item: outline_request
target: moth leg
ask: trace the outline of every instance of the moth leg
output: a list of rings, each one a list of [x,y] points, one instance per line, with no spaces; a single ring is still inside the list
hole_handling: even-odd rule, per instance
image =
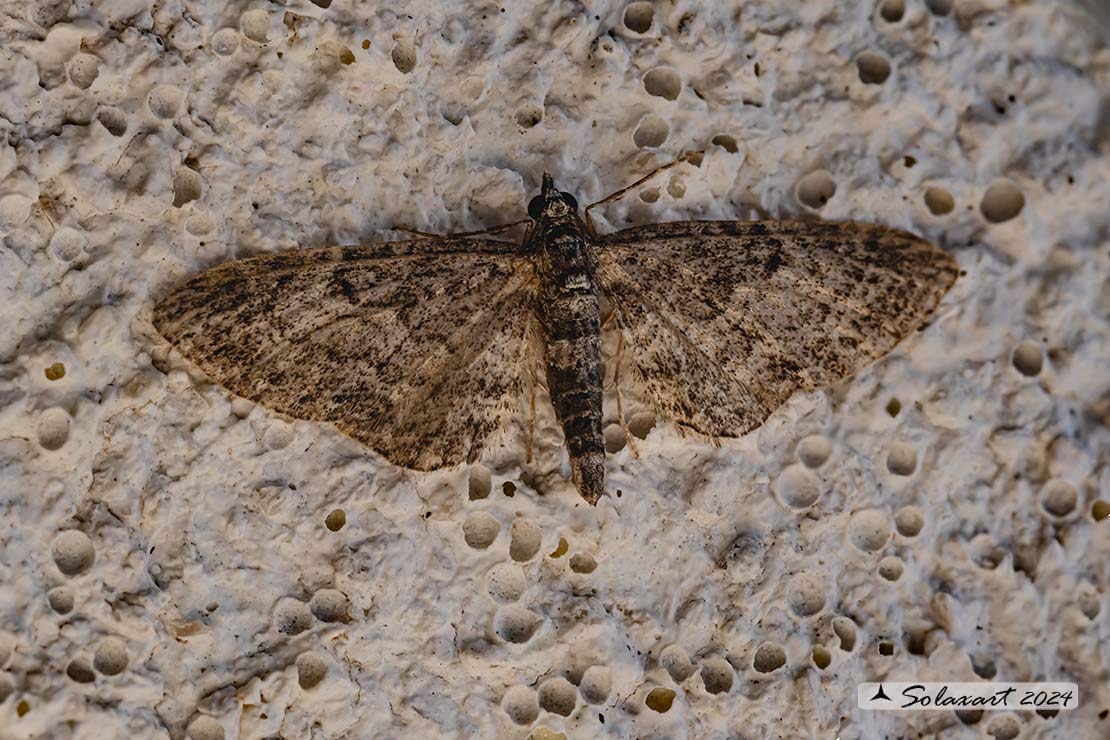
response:
[[[591,235],[596,236],[596,231],[590,213],[591,209],[618,199],[631,190],[637,187],[661,172],[686,162],[700,165],[703,152],[699,150],[686,152],[678,158],[651,171],[639,179],[627,186],[586,207],[584,211],[584,218],[587,229]]]
[[[623,411],[623,404],[620,386],[621,360],[622,360],[624,345],[624,335],[622,330],[618,335],[618,343],[615,361],[614,375],[613,382],[615,391],[617,406],[617,411],[619,423],[625,435],[628,446],[632,453],[634,458],[638,459],[639,455],[632,435],[627,425]]]
[[[526,452],[526,463],[531,463],[533,450],[536,421],[536,390],[534,381],[531,389],[530,412],[530,426]]]
[[[518,226],[531,223],[531,218],[519,221],[479,230],[446,234],[438,234],[422,231],[404,226],[393,226],[391,230],[407,233],[426,238],[459,238],[483,235],[494,235],[508,231]]]

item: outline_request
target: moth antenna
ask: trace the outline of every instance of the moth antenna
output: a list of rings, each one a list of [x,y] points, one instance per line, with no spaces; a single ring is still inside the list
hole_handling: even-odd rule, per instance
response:
[[[424,238],[460,238],[483,235],[490,235],[499,234],[521,225],[530,224],[532,220],[528,219],[483,229],[466,232],[461,232],[446,234],[438,234],[419,230],[405,226],[397,226],[391,227],[391,230],[415,235]]]
[[[587,206],[584,211],[584,220],[591,235],[597,235],[590,214],[591,209],[618,199],[627,193],[655,176],[661,172],[684,163],[689,163],[699,167],[705,152],[698,150],[692,150],[684,153],[676,159],[656,168],[634,182],[596,202]]]

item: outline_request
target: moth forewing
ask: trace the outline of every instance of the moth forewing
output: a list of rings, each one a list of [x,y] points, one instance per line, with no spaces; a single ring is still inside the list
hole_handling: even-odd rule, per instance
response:
[[[957,277],[955,261],[931,244],[906,232],[859,223],[773,222],[679,222],[638,227],[602,237],[598,244],[598,284],[618,310],[634,371],[659,412],[668,419],[709,436],[739,436],[755,428],[795,392],[834,383],[890,350],[924,321]]]
[[[154,326],[213,379],[238,395],[295,418],[329,423],[402,467],[427,470],[468,462],[500,426],[506,410],[518,403],[531,374],[527,363],[536,363],[534,317],[535,274],[530,260],[513,254],[516,245],[472,239],[424,239],[365,248],[351,247],[304,250],[234,261],[212,269],[189,281],[155,305]]]

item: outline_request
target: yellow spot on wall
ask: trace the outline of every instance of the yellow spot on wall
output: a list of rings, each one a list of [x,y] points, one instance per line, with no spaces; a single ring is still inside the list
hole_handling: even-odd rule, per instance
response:
[[[674,690],[658,687],[651,690],[648,694],[645,702],[648,707],[653,710],[660,713],[667,712],[671,707],[676,694]]]

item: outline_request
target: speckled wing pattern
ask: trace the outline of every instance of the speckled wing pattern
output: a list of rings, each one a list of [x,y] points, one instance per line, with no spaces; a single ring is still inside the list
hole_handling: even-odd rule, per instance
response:
[[[677,222],[633,228],[600,237],[597,246],[599,288],[615,307],[627,347],[624,364],[661,414],[682,426],[708,436],[735,437],[756,428],[795,392],[825,386],[849,375],[891,350],[898,342],[924,322],[958,275],[956,265],[944,252],[908,232],[860,223],[770,221],[766,222]]]
[[[519,245],[489,240],[436,238],[354,247],[312,249],[255,257],[222,264],[191,279],[155,306],[154,325],[187,357],[228,390],[295,418],[329,423],[403,467],[426,471],[475,459],[501,424],[504,411],[523,404],[533,366],[541,366],[542,342],[535,333],[536,278],[530,256],[518,256]]]

